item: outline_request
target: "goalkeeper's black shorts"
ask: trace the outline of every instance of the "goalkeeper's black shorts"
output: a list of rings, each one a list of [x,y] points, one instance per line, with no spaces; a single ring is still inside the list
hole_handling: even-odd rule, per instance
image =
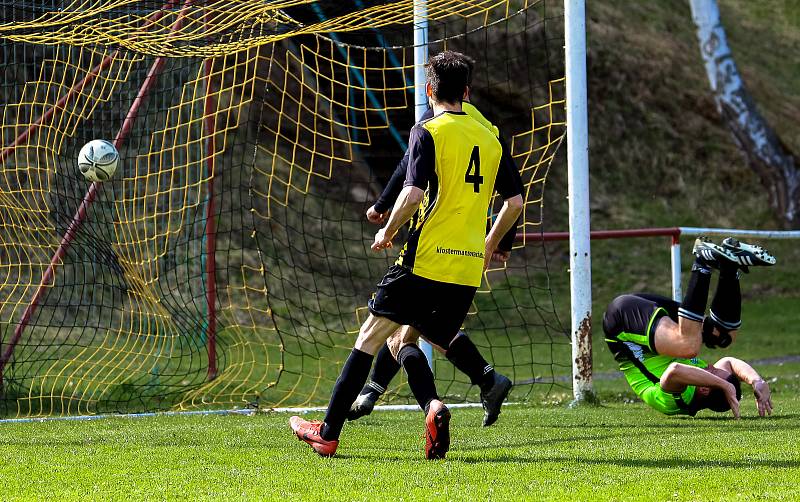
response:
[[[668,298],[656,295],[642,293],[620,295],[610,303],[604,315],[603,326],[606,341],[615,357],[620,360],[621,343],[631,343],[641,346],[644,351],[656,354],[655,341],[655,333],[659,318],[665,315],[677,320],[678,303]]]
[[[402,325],[409,325],[415,328],[431,342],[446,349],[457,334],[468,312],[476,291],[477,287],[435,281],[412,274],[409,269],[400,265],[393,265],[378,284],[374,296],[368,303],[369,310],[373,315],[387,318]]]

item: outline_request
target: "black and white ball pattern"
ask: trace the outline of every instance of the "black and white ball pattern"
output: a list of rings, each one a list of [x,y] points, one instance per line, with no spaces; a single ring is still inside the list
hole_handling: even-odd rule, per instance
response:
[[[101,182],[110,179],[114,174],[117,168],[119,160],[119,153],[115,146],[109,141],[96,139],[89,142],[82,147],[78,156],[78,167],[80,171],[87,180],[94,182]]]

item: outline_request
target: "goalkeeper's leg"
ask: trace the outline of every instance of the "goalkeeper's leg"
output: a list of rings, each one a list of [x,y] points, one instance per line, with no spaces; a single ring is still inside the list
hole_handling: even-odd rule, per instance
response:
[[[727,347],[735,340],[737,332],[741,325],[741,294],[739,280],[739,272],[737,267],[721,269],[716,289],[709,312],[709,316],[704,320],[703,331],[703,340],[709,348],[722,347]]]

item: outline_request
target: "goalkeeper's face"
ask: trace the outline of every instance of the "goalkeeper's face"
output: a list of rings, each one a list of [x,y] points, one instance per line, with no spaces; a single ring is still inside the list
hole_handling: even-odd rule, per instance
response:
[[[723,391],[717,388],[701,387],[697,387],[697,396],[700,400],[701,409],[709,409],[716,412],[726,412],[730,410],[730,406]],[[736,390],[737,399],[741,400],[742,393],[739,379],[733,374],[725,370],[712,366],[703,369],[733,384]]]

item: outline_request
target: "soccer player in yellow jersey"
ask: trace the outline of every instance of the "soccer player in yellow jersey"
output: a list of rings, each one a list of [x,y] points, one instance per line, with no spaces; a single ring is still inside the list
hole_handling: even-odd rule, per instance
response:
[[[481,403],[484,409],[483,426],[490,426],[498,420],[502,405],[513,385],[510,379],[496,371],[490,363],[485,360],[469,337],[461,329],[445,348],[434,345],[448,360],[469,377],[472,384],[479,387]],[[348,415],[348,420],[354,420],[371,413],[376,403],[400,368],[390,347],[398,348],[404,343],[412,343],[420,334],[410,326],[405,326],[393,335],[376,355],[372,372],[367,382],[355,400]],[[368,221],[379,224],[385,221],[401,190],[407,174],[410,150],[407,150],[375,204],[369,208],[366,214]],[[498,137],[503,149],[501,161],[516,173],[517,168],[505,143],[499,135],[499,130],[472,104],[465,99],[462,105],[462,110]],[[516,231],[515,224],[501,240],[493,257],[495,261],[505,261],[509,258]],[[423,122],[433,118],[433,109],[428,109],[421,118]],[[515,180],[522,191],[522,183],[518,174]]]
[[[438,346],[447,346],[461,326],[489,260],[502,236],[512,227],[522,209],[522,196],[513,173],[501,168],[501,146],[495,135],[462,111],[461,102],[466,92],[470,71],[470,61],[462,54],[446,51],[431,58],[426,66],[426,90],[433,106],[434,117],[413,127],[410,134],[408,171],[404,186],[385,227],[379,230],[371,247],[376,251],[391,247],[394,235],[413,216],[412,229],[398,260],[379,283],[374,297],[369,303],[370,315],[362,326],[354,347],[334,387],[324,421],[309,422],[299,417],[291,417],[290,425],[298,438],[306,442],[320,455],[331,456],[337,449],[339,436],[350,407],[367,378],[374,355],[391,335],[404,325],[412,326]],[[397,358],[406,371],[412,392],[425,413],[426,459],[444,458],[449,448],[449,411],[437,394],[432,373],[422,352],[414,343],[399,347]],[[505,201],[490,231],[486,234],[485,221],[491,197],[496,189]]]

